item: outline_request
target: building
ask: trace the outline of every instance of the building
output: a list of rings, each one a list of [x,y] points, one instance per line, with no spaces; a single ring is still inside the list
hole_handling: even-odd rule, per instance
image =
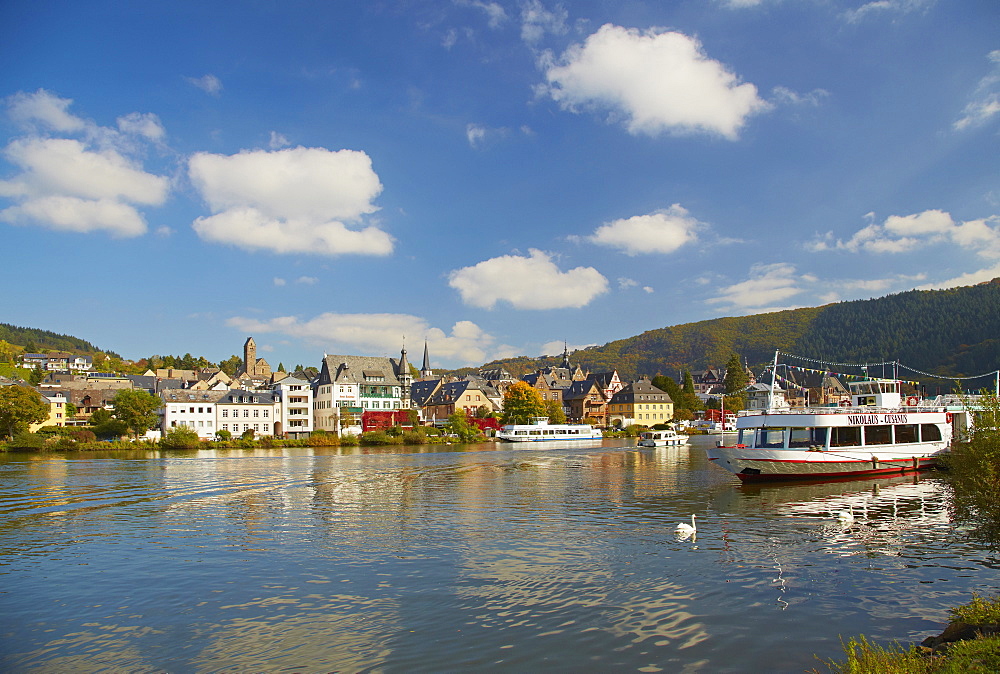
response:
[[[279,404],[274,429],[274,436],[282,435],[293,438],[307,437],[313,431],[313,392],[310,382],[306,379],[293,376],[286,376],[272,386]]]
[[[673,419],[674,405],[669,395],[665,392],[653,386],[647,378],[626,385],[612,397],[608,405],[608,423],[621,426],[637,425],[652,426],[656,424],[665,424]]]
[[[45,426],[53,426],[62,427],[67,425],[67,417],[66,407],[68,399],[65,393],[58,391],[44,391],[39,394],[47,401],[49,408],[49,414],[48,419],[40,423],[29,425],[29,431],[34,432]]]
[[[405,395],[405,407],[400,368],[405,362],[405,348],[400,359],[377,357],[334,355],[324,356],[320,373],[313,383],[313,423],[315,429],[337,433],[346,432],[361,433],[361,414],[368,410],[396,410],[409,408],[409,386]],[[402,375],[404,381],[409,381],[408,364],[406,375]]]
[[[185,426],[196,431],[200,439],[214,439],[217,431],[221,430],[217,418],[217,403],[227,392],[194,391],[189,389],[172,388],[160,390],[160,397],[163,402],[161,428],[164,434],[175,428]],[[226,430],[230,430],[228,424]]]
[[[567,421],[580,423],[587,419],[591,419],[596,426],[604,425],[606,417],[608,400],[605,396],[602,387],[594,379],[586,379],[582,381],[575,381],[563,393],[563,407],[567,410]]]
[[[280,402],[277,392],[271,391],[233,389],[222,393],[216,404],[216,415],[218,430],[228,431],[234,436],[239,436],[248,431],[253,431],[255,436],[270,436],[275,434],[274,429],[275,421],[280,419],[277,412]],[[201,395],[210,394],[214,392],[206,392]]]
[[[493,402],[497,394],[484,380],[477,378],[465,379],[443,383],[439,386],[422,407],[422,416],[425,422],[432,424],[446,421],[450,415],[456,412],[464,412],[467,417],[475,416],[479,408],[485,408],[490,414],[498,410]]]

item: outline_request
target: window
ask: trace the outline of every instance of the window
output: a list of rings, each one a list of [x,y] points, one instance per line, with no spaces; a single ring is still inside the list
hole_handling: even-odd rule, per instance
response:
[[[254,418],[258,418],[259,416],[259,411],[258,409],[254,409],[253,412],[253,416]]]
[[[831,436],[830,447],[857,446],[861,444],[861,431],[860,427],[833,427],[831,430]]]
[[[895,443],[910,443],[918,441],[918,436],[917,425],[913,424],[906,424],[904,425],[898,425],[894,427],[895,437]]]
[[[865,445],[884,445],[891,444],[892,440],[892,427],[888,425],[874,425],[864,427]]]
[[[756,447],[761,448],[780,448],[784,446],[784,441],[785,429],[781,428],[763,428],[758,429]]]
[[[222,417],[224,418],[228,418],[228,413],[229,413],[228,409],[224,409],[222,412]]]
[[[813,446],[824,446],[827,432],[825,428],[801,427],[803,428],[789,428],[789,448],[805,448]]]
[[[263,409],[263,417],[265,418],[269,418],[269,410],[265,409],[264,411]]]
[[[243,417],[245,418],[249,418],[249,411],[250,410],[246,409],[244,410],[243,411]]]
[[[921,440],[924,442],[930,442],[939,441],[942,439],[940,427],[934,424],[921,424]]]

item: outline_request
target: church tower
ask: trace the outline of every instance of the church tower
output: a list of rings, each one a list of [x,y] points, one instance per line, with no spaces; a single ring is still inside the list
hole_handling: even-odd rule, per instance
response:
[[[250,376],[254,376],[257,374],[256,370],[257,366],[256,345],[252,336],[246,340],[244,347],[244,372]]]
[[[420,372],[421,379],[429,379],[433,377],[433,372],[430,367],[429,362],[429,355],[427,342],[425,338],[425,344],[423,358],[423,363]]]

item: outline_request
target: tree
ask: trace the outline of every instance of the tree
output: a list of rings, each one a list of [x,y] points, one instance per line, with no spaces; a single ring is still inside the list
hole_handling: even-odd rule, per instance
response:
[[[546,406],[539,392],[524,380],[513,383],[504,396],[504,423],[511,424],[522,424],[529,423],[532,418],[546,416]]]
[[[114,417],[122,423],[129,435],[138,436],[156,425],[158,418],[156,412],[161,406],[160,399],[141,389],[126,389],[118,392],[113,399],[114,411]]]
[[[478,428],[468,422],[467,416],[464,411],[456,411],[448,417],[448,428],[449,432],[455,434],[461,442],[468,442],[474,440],[480,433]]]
[[[200,444],[200,439],[196,430],[185,425],[182,425],[169,430],[160,442],[160,447],[171,449],[190,449],[197,448]]]
[[[215,432],[216,439],[223,442],[229,442],[232,438],[232,433],[228,430],[223,429]]]
[[[746,388],[749,383],[749,378],[738,355],[733,353],[727,362],[724,380],[726,398],[723,404],[727,410],[737,411],[746,408]]]
[[[40,365],[36,364],[29,374],[28,379],[29,383],[35,386],[39,385],[46,376]]]
[[[0,432],[11,438],[18,432],[26,430],[30,424],[42,423],[48,419],[50,408],[48,403],[35,389],[26,386],[15,385],[0,387]]]
[[[681,402],[683,398],[683,393],[680,387],[672,377],[664,375],[658,375],[653,378],[651,382],[653,386],[667,393],[670,397],[676,408],[681,406]]]
[[[75,418],[77,412],[77,408],[75,404],[68,402],[65,405],[65,414],[67,419],[71,419]]]
[[[1000,502],[996,497],[1000,484],[1000,399],[995,395],[984,395],[982,409],[976,413],[969,438],[963,442],[955,442],[945,460],[948,475],[953,491],[952,496],[955,518],[959,522],[972,525],[972,534],[995,549],[1000,549]]]
[[[127,433],[127,429],[123,423],[113,417],[110,411],[100,408],[95,411],[90,417],[89,422],[96,436],[104,439],[113,438],[117,438]]]
[[[235,376],[237,372],[242,366],[243,362],[241,358],[236,355],[232,355],[231,357],[219,363],[219,368],[227,375],[231,377]]]
[[[682,401],[681,408],[693,411],[702,409],[703,405],[695,392],[693,378],[690,371],[684,371],[684,380],[682,392]]]
[[[566,422],[566,416],[560,401],[556,400],[545,401],[546,411],[551,423],[561,424]]]

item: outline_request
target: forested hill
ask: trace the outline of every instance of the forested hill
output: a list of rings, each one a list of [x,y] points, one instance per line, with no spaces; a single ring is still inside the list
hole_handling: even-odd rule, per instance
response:
[[[600,346],[574,352],[570,361],[590,372],[617,370],[624,379],[661,374],[677,377],[679,371],[724,366],[733,352],[746,359],[756,373],[773,358],[775,350],[831,362],[879,362],[896,360],[915,369],[950,376],[976,375],[1000,368],[1000,278],[988,283],[946,290],[910,291],[875,299],[835,303],[829,305],[741,317],[722,318],[657,329]],[[482,368],[504,367],[516,376],[558,363],[562,357],[531,358],[520,357],[491,362]]]
[[[85,355],[90,355],[100,352],[115,354],[101,350],[89,342],[72,336],[60,334],[45,330],[21,327],[0,322],[0,341],[25,348],[29,352],[37,352],[42,350],[64,352]]]

